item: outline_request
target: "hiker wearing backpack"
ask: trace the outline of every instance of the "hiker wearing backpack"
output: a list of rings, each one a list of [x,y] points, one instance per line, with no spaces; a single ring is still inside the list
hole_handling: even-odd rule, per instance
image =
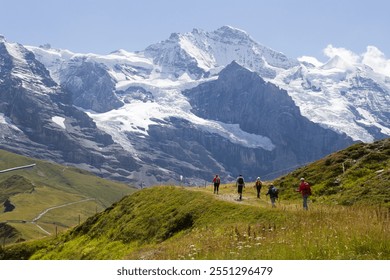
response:
[[[260,198],[260,194],[262,186],[262,181],[261,183],[260,177],[258,177],[255,183],[255,184],[254,188],[255,186],[257,193],[257,198]]]
[[[303,200],[303,209],[308,210],[308,206],[307,201],[308,203],[308,197],[312,194],[311,192],[311,188],[309,183],[304,180],[306,179],[302,178],[301,177],[299,187],[296,191],[301,193]]]
[[[218,194],[219,191],[220,179],[219,175],[215,175],[214,180],[213,178],[214,188],[214,194]]]
[[[237,178],[236,183],[237,189],[239,196],[239,200],[243,200],[242,199],[243,188],[245,188],[245,183],[244,179],[242,175],[239,175]]]
[[[276,207],[276,199],[278,199],[278,192],[279,192],[277,188],[276,188],[272,183],[269,187],[268,191],[266,195],[270,195],[270,197],[271,203],[273,208]]]

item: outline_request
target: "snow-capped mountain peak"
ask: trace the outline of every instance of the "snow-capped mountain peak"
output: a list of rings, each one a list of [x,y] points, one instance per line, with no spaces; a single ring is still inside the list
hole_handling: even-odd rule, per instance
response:
[[[248,33],[240,29],[239,29],[226,25],[214,31],[213,33],[225,42],[227,43],[231,43],[236,44],[240,42],[246,42],[250,41],[254,42],[251,38]]]
[[[48,94],[53,92],[52,88],[55,84],[50,77],[49,73],[42,63],[41,63],[35,59],[34,54],[22,45],[17,43],[13,43],[7,42],[4,38],[0,45],[4,52],[7,57],[7,62],[3,62],[9,65],[0,65],[0,66],[5,67],[9,67],[11,76],[12,76],[18,79],[22,82],[24,87],[28,88],[33,91],[37,94]]]
[[[261,45],[257,43],[244,31],[227,26],[225,26],[212,32],[206,32],[199,29],[195,29],[191,32],[181,34],[173,33],[169,39],[150,46],[144,52],[145,56],[153,59],[154,63],[160,66],[163,72],[170,73],[170,77],[180,77],[185,71],[195,79],[206,77],[210,74],[217,74],[224,67],[233,61],[236,61],[243,66],[252,69],[262,76],[272,78],[276,76],[277,71],[290,68],[299,64],[297,60],[288,58],[283,54]]]

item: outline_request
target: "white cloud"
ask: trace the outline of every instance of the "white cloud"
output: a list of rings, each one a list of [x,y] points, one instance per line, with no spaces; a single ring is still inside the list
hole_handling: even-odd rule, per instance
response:
[[[336,56],[340,57],[345,61],[353,65],[356,64],[364,64],[372,68],[376,72],[390,77],[390,59],[387,59],[383,52],[380,51],[377,47],[373,46],[368,46],[366,51],[360,55],[358,55],[351,51],[344,48],[339,48],[333,47],[330,43],[323,51],[324,55],[325,55],[331,59]]]
[[[368,46],[366,52],[362,54],[362,63],[363,63],[369,66],[376,72],[383,74],[387,76],[390,76],[390,59],[386,59],[385,55],[377,48],[373,46]]]
[[[330,58],[337,56],[341,57],[342,59],[351,64],[353,64],[357,63],[361,60],[359,56],[351,51],[344,48],[339,48],[333,47],[330,43],[323,51],[324,55],[325,55]]]

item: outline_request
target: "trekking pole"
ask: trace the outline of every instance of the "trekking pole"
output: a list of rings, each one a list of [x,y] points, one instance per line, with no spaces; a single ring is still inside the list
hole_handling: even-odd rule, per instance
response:
[[[17,170],[31,168],[37,165],[35,163],[33,164],[22,166],[14,167],[9,169],[1,170],[0,169],[0,173],[4,173]]]

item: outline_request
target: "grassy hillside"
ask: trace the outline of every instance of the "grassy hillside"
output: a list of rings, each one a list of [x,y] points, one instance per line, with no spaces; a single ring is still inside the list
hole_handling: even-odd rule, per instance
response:
[[[356,205],[363,204],[380,205],[386,207],[390,207],[390,138],[370,144],[356,144],[346,149],[328,156],[320,160],[294,171],[287,175],[282,177],[274,182],[280,187],[283,199],[290,199],[297,196],[294,191],[297,187],[299,183],[299,179],[303,177],[312,185],[314,197],[317,202],[331,202],[335,204],[348,205]]]
[[[36,163],[35,167],[29,169],[17,170],[0,174],[0,245],[53,235],[76,225],[97,212],[103,210],[122,197],[134,191],[134,188],[122,183],[105,180],[79,169],[55,164],[25,157],[0,150],[0,170],[8,169],[17,166],[22,166]]]
[[[368,144],[357,144],[299,169],[274,181],[281,191],[276,209],[271,207],[269,200],[265,195],[269,182],[265,182],[260,199],[256,198],[256,193],[251,183],[247,184],[243,201],[236,201],[237,196],[235,185],[225,185],[221,186],[219,195],[214,195],[211,188],[186,188],[169,186],[155,187],[137,191],[123,198],[105,210],[89,218],[85,222],[58,236],[6,247],[0,251],[0,259],[331,259],[390,259],[390,196],[389,175],[390,139]],[[305,177],[313,186],[313,195],[310,200],[309,211],[302,210],[300,195],[295,190],[301,177]],[[23,189],[28,193],[32,190],[27,187]],[[22,182],[19,177],[11,179]],[[43,190],[50,193],[50,187]],[[11,232],[9,227],[2,230]]]
[[[249,186],[245,190],[243,202],[236,201],[235,187],[227,185],[221,188],[219,195],[214,195],[210,188],[155,187],[138,191],[126,197],[103,212],[91,217],[83,224],[57,238],[26,243],[6,248],[0,254],[1,259],[21,259],[25,258],[38,259],[390,259],[390,234],[389,217],[383,209],[359,206],[339,206],[311,205],[311,211],[303,211],[300,206],[294,203],[284,202],[279,203],[277,208],[272,208],[263,193],[261,199],[256,199],[254,189]]]

